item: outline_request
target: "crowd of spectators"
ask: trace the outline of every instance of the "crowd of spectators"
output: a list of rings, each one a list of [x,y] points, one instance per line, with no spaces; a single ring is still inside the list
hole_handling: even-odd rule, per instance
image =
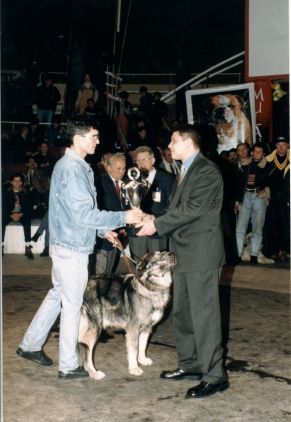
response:
[[[251,146],[245,142],[228,151],[217,152],[218,141],[213,126],[196,127],[201,137],[201,151],[219,166],[224,180],[224,200],[222,214],[227,264],[237,264],[242,261],[248,261],[252,264],[282,262],[289,261],[290,238],[289,169],[289,139],[280,136],[274,139],[273,148],[268,144],[261,143]],[[120,189],[128,168],[134,165],[140,169],[149,183],[150,194],[141,206],[145,212],[155,213],[155,206],[162,201],[163,205],[158,212],[163,212],[172,181],[179,172],[180,163],[173,160],[168,146],[171,134],[179,122],[175,120],[170,121],[168,106],[162,101],[160,92],[150,94],[145,86],[140,86],[140,106],[135,110],[126,91],[120,91],[114,102],[113,118],[109,117],[99,103],[99,94],[89,74],[86,74],[75,100],[75,113],[81,114],[97,123],[100,133],[100,147],[88,160],[95,172],[99,207],[106,209],[113,203],[113,210],[125,207],[124,197],[117,191],[121,202],[114,203],[111,195],[106,187],[110,181],[119,181]],[[54,165],[69,144],[66,134],[66,119],[54,114],[60,95],[51,78],[48,74],[32,99],[32,90],[24,71],[15,82],[15,90],[18,94],[15,109],[17,120],[30,122],[21,125],[14,132],[2,131],[2,189],[3,195],[2,228],[2,242],[4,241],[5,227],[11,221],[18,221],[23,225],[25,236],[25,255],[33,260],[32,243],[37,241],[42,232],[46,232],[45,249],[41,256],[48,256],[48,236],[49,230],[47,216],[50,180]],[[30,221],[34,218],[44,219],[35,236],[31,237]],[[108,249],[99,241],[96,245],[97,260],[103,254],[108,258]],[[132,253],[137,258],[139,249],[134,238],[129,236]],[[153,184],[154,179],[167,181],[160,192],[160,186]],[[32,103],[37,104],[38,116],[32,116]],[[119,231],[124,243],[125,230]],[[117,267],[110,258],[110,269]],[[108,268],[106,261],[102,268]],[[39,124],[46,121],[46,125]]]

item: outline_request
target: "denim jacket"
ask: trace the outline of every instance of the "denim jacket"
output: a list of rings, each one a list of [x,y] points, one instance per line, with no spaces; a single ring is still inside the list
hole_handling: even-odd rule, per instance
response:
[[[50,243],[81,252],[92,254],[96,238],[96,229],[99,237],[104,237],[107,232],[125,225],[125,212],[120,212],[100,211],[97,206],[96,190],[94,184],[93,172],[90,166],[77,154],[72,149],[67,148],[64,156],[56,163],[52,176],[50,189],[49,208],[49,221]]]

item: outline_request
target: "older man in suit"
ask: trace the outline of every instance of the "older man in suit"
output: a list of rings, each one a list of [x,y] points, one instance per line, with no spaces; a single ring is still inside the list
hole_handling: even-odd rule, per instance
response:
[[[171,192],[174,178],[173,176],[162,170],[155,167],[155,158],[153,150],[147,146],[139,146],[134,153],[135,161],[145,180],[148,186],[148,190],[141,200],[141,209],[146,213],[157,217],[165,212]],[[129,242],[131,253],[134,259],[141,258],[144,254],[158,250],[168,250],[168,237],[156,234],[146,237],[138,237],[134,234],[129,236]]]
[[[97,179],[96,184],[98,206],[100,210],[115,211],[121,211],[125,209],[126,194],[123,188],[122,178],[124,177],[126,166],[126,158],[124,154],[120,153],[116,153],[111,156],[106,164],[106,172],[102,173],[99,179]],[[96,273],[110,273],[115,271],[120,257],[120,252],[118,248],[114,247],[108,240],[97,237]],[[118,230],[121,235],[125,232],[123,228]]]
[[[200,384],[189,389],[186,394],[186,398],[202,398],[227,389],[229,385],[222,363],[223,351],[221,345],[221,324],[218,286],[221,269],[224,259],[223,239],[220,221],[220,213],[223,196],[223,186],[221,174],[215,164],[211,162],[202,155],[199,148],[199,136],[192,125],[187,125],[174,130],[169,147],[174,158],[182,161],[181,171],[172,194],[169,209],[165,214],[155,219],[148,216],[140,226],[139,236],[151,235],[156,232],[160,235],[170,235],[170,250],[176,253],[177,263],[173,276],[174,280],[173,321],[176,338],[176,345],[179,367],[173,371],[164,371],[161,375],[161,379],[174,380],[181,380],[187,378],[201,380]]]

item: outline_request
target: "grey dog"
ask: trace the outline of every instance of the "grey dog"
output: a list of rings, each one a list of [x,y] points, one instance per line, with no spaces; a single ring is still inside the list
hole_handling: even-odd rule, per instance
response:
[[[147,254],[137,262],[136,274],[121,275],[115,274],[100,275],[90,278],[84,296],[79,329],[79,342],[86,348],[86,355],[84,366],[90,377],[96,380],[102,379],[105,375],[102,371],[96,370],[93,360],[93,351],[102,329],[107,327],[118,328],[125,330],[129,374],[140,376],[143,372],[138,363],[144,366],[151,366],[153,361],[146,356],[146,348],[153,326],[161,320],[166,306],[170,298],[170,289],[172,281],[171,272],[175,265],[176,259],[173,253],[156,251]]]

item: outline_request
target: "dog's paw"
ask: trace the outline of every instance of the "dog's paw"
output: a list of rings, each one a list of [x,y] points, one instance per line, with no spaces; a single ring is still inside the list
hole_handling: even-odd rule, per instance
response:
[[[98,381],[99,380],[103,379],[105,377],[105,373],[104,373],[101,371],[97,371],[93,373],[88,372],[90,373],[89,374],[90,378],[91,378]]]
[[[142,357],[144,358],[139,358],[138,360],[141,365],[146,366],[151,366],[153,363],[152,359],[151,359],[147,357]]]
[[[142,369],[138,367],[133,367],[135,368],[129,368],[129,372],[131,375],[140,376],[143,374],[143,370]]]

